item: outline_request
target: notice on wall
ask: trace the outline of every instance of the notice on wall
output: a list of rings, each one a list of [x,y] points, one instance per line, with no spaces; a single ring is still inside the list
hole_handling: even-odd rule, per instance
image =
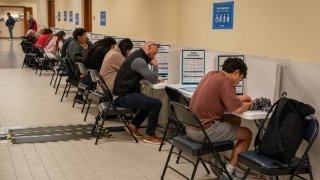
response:
[[[234,3],[232,0],[231,2],[227,2],[213,3],[213,16],[212,29],[233,29],[233,25],[234,7]]]
[[[205,50],[182,50],[182,67],[181,65],[182,71],[182,81],[181,79],[182,84],[198,84],[205,73]]]
[[[106,11],[100,11],[100,26],[106,26]]]
[[[169,55],[170,45],[160,45],[158,51],[157,56],[156,54],[156,58],[158,62],[158,72],[159,76],[165,76],[165,78],[168,74],[168,67]]]
[[[66,23],[67,19],[67,11],[64,11],[64,20]]]
[[[220,55],[222,56],[218,56],[218,60],[217,65],[219,71],[222,70],[222,67],[225,60],[230,57],[233,57],[243,59],[241,60],[245,61],[245,59],[244,55]],[[236,91],[237,95],[243,95],[244,91],[244,82],[242,79],[236,87]]]
[[[69,11],[69,22],[73,22],[73,11]]]
[[[75,25],[79,25],[79,13],[75,13]]]
[[[94,43],[98,41],[99,40],[104,38],[104,35],[100,34],[96,34],[92,33],[91,36],[91,42]]]
[[[133,47],[131,51],[131,53],[141,48],[145,43],[145,41],[132,41],[133,45]]]
[[[58,13],[57,16],[57,20],[60,21],[61,21],[61,12],[60,11],[56,12]]]

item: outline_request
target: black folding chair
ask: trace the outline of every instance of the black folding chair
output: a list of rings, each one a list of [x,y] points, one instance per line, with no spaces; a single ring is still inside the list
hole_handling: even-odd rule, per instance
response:
[[[311,115],[304,118],[307,120],[307,128],[306,132],[304,136],[304,140],[306,141],[307,145],[301,157],[294,157],[292,161],[288,164],[283,163],[276,160],[267,156],[261,154],[257,154],[254,150],[249,151],[240,153],[238,157],[239,162],[248,168],[243,179],[245,179],[251,170],[258,172],[258,179],[260,179],[261,174],[269,176],[276,176],[276,179],[278,179],[278,176],[285,175],[290,175],[290,180],[291,180],[296,176],[302,179],[306,179],[298,175],[301,174],[309,174],[310,179],[312,180],[313,178],[312,170],[308,154],[314,142],[317,137],[319,129],[319,125],[318,120],[313,116]]]
[[[54,69],[54,73],[53,73],[51,78],[50,85],[51,85],[53,81],[54,81],[53,89],[54,88],[55,88],[58,80],[58,83],[57,87],[55,91],[55,95],[56,94],[60,84],[62,77],[68,76],[68,71],[67,69],[65,60],[61,57],[59,53],[53,53],[56,58],[58,62],[55,66]],[[56,74],[56,78],[54,79],[54,77]],[[59,82],[58,79],[58,77],[59,78]]]
[[[204,138],[202,142],[198,142],[190,139],[185,135],[179,135],[173,138],[172,145],[170,149],[166,163],[162,174],[161,179],[165,179],[164,178],[167,168],[171,169],[180,175],[187,179],[194,179],[199,162],[201,162],[205,168],[208,175],[210,172],[207,167],[205,163],[209,163],[219,169],[226,174],[231,179],[232,179],[230,175],[227,171],[225,165],[218,154],[218,152],[228,151],[233,149],[234,145],[233,141],[210,142],[211,141],[197,116],[186,106],[180,103],[172,102],[170,105],[170,109],[179,123],[182,129],[181,125],[190,126],[195,128],[199,128],[204,134]],[[178,154],[178,158],[180,157],[193,164],[194,167],[192,173],[191,178],[189,178],[181,172],[175,168],[169,165],[170,157],[171,159],[172,154]],[[202,157],[203,155],[207,155],[209,154],[214,155],[218,161],[219,165],[215,165],[210,162],[205,161]],[[181,151],[193,156],[197,157],[195,162],[187,158],[182,154],[174,152],[174,147]]]
[[[61,98],[61,102],[62,102],[65,95],[66,93],[66,97],[68,96],[71,86],[77,87],[80,79],[78,73],[77,75],[77,71],[74,69],[77,68],[73,66],[73,62],[71,62],[71,60],[67,58],[65,58],[66,62],[66,66],[69,73],[68,74],[68,78],[66,80],[66,84]]]
[[[88,72],[93,82],[98,83],[103,93],[103,95],[105,99],[105,101],[99,104],[99,113],[100,119],[96,119],[92,132],[92,134],[94,133],[97,128],[98,132],[95,144],[97,145],[99,139],[105,122],[108,118],[110,116],[112,116],[117,115],[129,131],[133,139],[138,143],[138,141],[128,126],[128,115],[132,118],[135,111],[131,108],[126,108],[120,107],[115,105],[113,101],[113,96],[112,94],[105,83],[101,75],[95,70],[89,69]],[[102,122],[99,126],[99,121],[101,118]]]
[[[33,66],[31,67],[35,68],[37,61],[38,55],[39,57],[39,52],[37,48],[35,47],[33,43],[28,41],[24,39],[20,44],[25,55],[22,66],[22,70],[24,67],[24,65]]]
[[[165,128],[163,135],[162,141],[159,148],[159,151],[161,151],[162,147],[163,146],[165,141],[171,144],[172,143],[168,140],[171,139],[179,133],[179,123],[172,114],[171,112],[168,118],[168,122]],[[176,102],[182,104],[186,106],[189,106],[189,101],[181,92],[176,89],[166,86],[165,89],[167,95],[169,99],[169,102]],[[171,136],[169,137],[167,137],[168,130],[171,130]],[[181,132],[185,134],[185,131],[184,130]]]
[[[40,67],[40,71],[39,76],[43,75],[42,74],[43,69],[45,68],[47,72],[48,69],[54,71],[54,69],[53,68],[58,61],[56,58],[49,58],[45,51],[44,51],[42,47],[39,46],[38,49],[41,56],[41,57],[36,60],[38,60],[36,68],[36,73],[35,71],[36,75],[38,70]]]
[[[88,96],[91,91],[92,90],[96,87],[95,86],[91,81],[89,84],[84,83],[80,81],[78,83],[78,89],[76,93],[72,107],[74,107],[74,106],[76,102],[83,103],[83,104],[82,108],[81,113],[83,113],[83,111],[88,100]],[[76,66],[77,66],[79,72],[84,75],[89,76],[87,70],[86,66],[83,64],[79,62],[76,62]],[[85,98],[83,102],[81,101],[80,101],[76,98],[80,91],[81,91],[85,94]]]

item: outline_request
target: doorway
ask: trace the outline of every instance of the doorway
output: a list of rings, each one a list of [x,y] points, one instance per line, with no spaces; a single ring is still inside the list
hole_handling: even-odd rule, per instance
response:
[[[92,32],[92,0],[83,0],[83,15],[84,25],[84,29],[86,29],[86,31],[91,32]]]
[[[32,7],[25,7],[24,10],[24,27],[25,35],[26,33],[29,29],[29,21],[28,17],[29,15],[33,15],[33,11]]]
[[[49,29],[51,27],[55,27],[55,0],[47,0],[48,8],[48,25]]]

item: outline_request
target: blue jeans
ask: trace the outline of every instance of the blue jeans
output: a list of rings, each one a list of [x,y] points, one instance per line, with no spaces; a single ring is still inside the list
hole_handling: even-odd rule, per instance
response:
[[[118,97],[115,101],[114,100],[115,105],[127,108],[134,108],[139,110],[139,111],[133,119],[132,124],[139,128],[144,120],[148,117],[148,123],[146,131],[146,134],[151,136],[155,134],[155,131],[157,126],[159,114],[162,106],[161,100],[150,97],[144,95],[139,93],[132,93],[125,96]]]
[[[10,37],[10,39],[13,39],[13,34],[12,31],[13,33],[13,28],[14,26],[13,25],[9,25],[8,28],[9,33]]]

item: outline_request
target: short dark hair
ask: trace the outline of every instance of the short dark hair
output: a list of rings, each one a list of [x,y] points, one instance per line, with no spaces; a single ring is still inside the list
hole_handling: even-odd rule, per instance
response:
[[[84,30],[86,29],[80,28],[76,28],[73,32],[73,36],[77,41],[78,39],[77,40],[78,36],[81,36],[88,31]]]
[[[237,70],[238,70],[241,72],[239,73],[243,75],[243,78],[246,78],[247,74],[247,69],[248,69],[246,64],[245,63],[241,58],[234,57],[230,57],[226,59],[223,64],[222,69],[224,71],[228,73],[232,73],[236,71]]]
[[[7,14],[8,15],[10,16],[11,15],[8,11]]]
[[[133,44],[131,40],[132,39],[126,38],[123,39],[119,42],[118,47],[120,48],[121,52],[121,54],[125,57],[127,57],[128,56],[127,51],[128,50],[132,50],[133,46]]]

